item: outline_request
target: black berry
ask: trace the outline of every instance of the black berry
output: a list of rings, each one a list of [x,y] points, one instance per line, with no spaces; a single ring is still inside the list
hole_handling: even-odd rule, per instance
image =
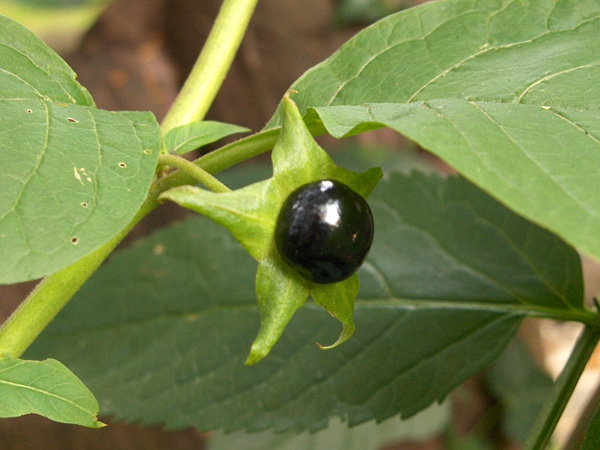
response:
[[[275,235],[275,242],[282,259],[308,280],[321,284],[335,283],[343,280],[355,273],[365,260],[372,243],[374,228],[372,213],[365,199],[342,182],[331,180],[323,180],[304,185],[292,192],[283,204],[278,217]]]

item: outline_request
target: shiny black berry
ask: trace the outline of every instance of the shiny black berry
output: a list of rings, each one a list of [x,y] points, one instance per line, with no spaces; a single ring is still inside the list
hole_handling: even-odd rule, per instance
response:
[[[292,192],[283,204],[278,217],[275,235],[276,245],[284,261],[296,270],[306,279],[321,284],[335,283],[343,280],[355,273],[365,260],[372,243],[374,227],[371,211],[365,199],[342,182],[331,180],[323,180],[304,185]]]

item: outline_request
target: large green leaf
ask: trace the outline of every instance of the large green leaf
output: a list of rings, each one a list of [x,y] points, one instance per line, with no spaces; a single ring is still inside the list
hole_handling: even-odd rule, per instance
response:
[[[96,417],[99,408],[98,403],[92,394],[77,377],[59,362],[51,359],[43,361],[28,361],[4,357],[0,361],[0,417],[16,417],[33,413],[41,415],[58,422],[77,424],[92,428],[99,428],[104,426]]]
[[[270,354],[259,365],[244,366],[249,346],[261,324],[254,292],[255,262],[224,228],[198,217],[159,233],[117,255],[96,274],[34,344],[28,357],[58,357],[78,373],[99,399],[103,412],[119,419],[157,423],[177,428],[192,425],[204,430],[217,428],[236,429],[316,430],[326,426],[330,416],[340,416],[352,424],[402,414],[405,418],[444,398],[456,386],[491,362],[511,339],[525,315],[546,315],[568,319],[594,315],[584,310],[580,262],[577,253],[554,236],[524,220],[460,178],[447,179],[414,174],[384,178],[370,197],[377,230],[370,257],[359,273],[362,287],[355,305],[356,334],[344,344],[332,350],[320,351],[315,342],[332,342],[340,332],[338,322],[311,301],[296,313]]]
[[[554,231],[583,251],[600,259],[600,203],[596,194],[599,184],[600,120],[600,3],[595,0],[546,0],[526,1],[504,0],[458,0],[431,3],[393,15],[362,31],[325,62],[310,70],[292,86],[298,93],[294,98],[303,113],[316,106],[329,132],[342,137],[341,128],[355,132],[384,125],[394,128],[445,160],[468,178],[526,217]],[[281,119],[277,114],[267,128],[277,126]]]
[[[126,112],[114,113],[96,109],[88,92],[76,82],[74,73],[60,58],[29,31],[7,18],[0,16],[0,267],[0,283],[12,283],[40,277],[65,267],[99,247],[127,225],[144,200],[153,177],[159,150],[160,130],[152,113]]]

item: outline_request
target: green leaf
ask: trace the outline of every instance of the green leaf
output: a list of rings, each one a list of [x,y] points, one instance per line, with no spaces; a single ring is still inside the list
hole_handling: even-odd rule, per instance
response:
[[[322,348],[330,349],[346,341],[355,332],[352,315],[354,299],[358,291],[358,279],[354,277],[329,286],[314,283],[303,278],[283,262],[275,247],[274,236],[278,215],[282,204],[295,189],[313,181],[328,179],[341,181],[364,197],[368,196],[382,176],[381,169],[371,169],[362,173],[356,173],[335,165],[329,156],[316,143],[306,127],[293,101],[287,95],[284,99],[285,122],[272,154],[273,168],[273,177],[232,192],[215,193],[191,186],[173,188],[161,195],[160,199],[167,199],[207,216],[229,229],[236,238],[259,263],[256,281],[257,298],[261,314],[261,329],[252,347],[246,363],[253,364],[264,358],[275,344],[289,321],[311,292],[317,302],[344,324],[341,335],[333,344]]]
[[[539,0],[526,2],[510,0],[494,1],[457,0],[429,3],[388,17],[359,33],[330,58],[306,73],[292,87],[299,92],[295,99],[304,115],[311,107],[317,108],[329,131],[337,136],[388,125],[446,161],[466,177],[527,218],[557,233],[577,248],[600,259],[600,204],[595,193],[600,180],[597,169],[600,146],[600,90],[596,87],[600,72],[600,5],[596,0],[570,1]],[[282,119],[277,114],[267,128],[277,126]]]
[[[96,418],[99,410],[98,403],[92,394],[76,376],[58,361],[50,359],[43,361],[26,361],[2,356],[0,360],[0,417],[16,417],[32,413],[41,415],[58,422],[80,425],[91,428],[99,428],[105,425]]]
[[[593,212],[600,204],[592,193],[592,184],[596,184],[597,173],[594,168],[598,161],[599,144],[567,117],[576,115],[567,111],[535,106],[447,99],[443,100],[402,104],[376,104],[363,106],[318,108],[316,111],[331,134],[337,137],[352,134],[369,122],[388,126],[411,138],[426,148],[437,148],[436,153],[475,182],[489,190],[522,214],[549,227],[566,238],[577,235],[579,240],[573,243],[590,254],[600,255],[600,242],[596,235],[600,230],[600,216]],[[600,126],[600,113],[597,117]]]
[[[98,397],[103,411],[119,420],[140,421],[176,428],[272,430],[316,430],[326,427],[330,417],[339,416],[352,425],[402,414],[406,418],[444,397],[457,386],[495,359],[510,341],[525,316],[589,320],[596,315],[584,309],[580,260],[577,253],[555,236],[522,219],[461,178],[430,177],[415,173],[410,176],[393,175],[383,179],[370,198],[376,226],[374,243],[367,261],[358,274],[362,285],[354,307],[355,335],[344,344],[324,353],[315,344],[334,342],[339,332],[339,323],[311,301],[297,311],[268,356],[260,364],[245,366],[248,348],[258,332],[260,319],[254,288],[255,262],[224,228],[198,217],[159,233],[114,256],[80,291],[29,350],[28,357],[56,357],[74,369]]]
[[[231,135],[239,133],[243,133],[251,131],[250,129],[235,125],[213,121],[202,121],[191,123],[169,130],[164,137],[163,142],[163,147],[168,151],[172,151],[181,154],[187,153]]]
[[[316,433],[304,432],[300,434],[294,432],[280,433],[269,431],[258,433],[250,433],[240,432],[228,433],[218,432],[211,434],[208,444],[208,450],[229,450],[233,449],[256,450],[376,450],[405,441],[423,441],[443,432],[443,428],[447,425],[450,413],[450,406],[445,403],[441,405],[433,405],[415,416],[405,421],[399,421],[396,417],[379,424],[371,422],[350,428],[340,420],[331,419],[327,428]]]
[[[0,74],[0,236],[0,283],[13,283],[41,277],[67,266],[98,248],[127,225],[144,200],[153,177],[159,152],[160,129],[152,113],[126,112],[114,113],[95,109],[87,91],[76,82],[74,73],[60,58],[28,31],[6,18],[0,16],[0,60],[4,62]]]

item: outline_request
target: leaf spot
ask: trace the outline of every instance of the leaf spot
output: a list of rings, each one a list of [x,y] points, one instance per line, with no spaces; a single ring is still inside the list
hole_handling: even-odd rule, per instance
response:
[[[79,238],[77,236],[73,236],[70,241],[73,245],[78,245],[79,241]]]
[[[82,207],[86,208],[88,207],[88,203],[86,202],[82,202],[81,205]]]
[[[28,108],[26,111],[26,112],[30,114],[33,113],[33,110]]]
[[[122,162],[121,162],[117,164],[119,165],[118,166],[121,168],[125,168],[127,167],[126,163]]]
[[[149,149],[145,149],[144,151],[143,149],[143,153],[147,155],[149,155],[153,153],[153,151]]]
[[[77,180],[83,185],[84,184],[78,171],[76,167],[74,167],[74,175]]]
[[[162,244],[158,244],[154,247],[153,252],[153,254],[156,256],[160,256],[164,251],[165,250],[165,246]]]
[[[73,118],[67,118],[67,121],[71,123],[79,123],[79,121]]]

